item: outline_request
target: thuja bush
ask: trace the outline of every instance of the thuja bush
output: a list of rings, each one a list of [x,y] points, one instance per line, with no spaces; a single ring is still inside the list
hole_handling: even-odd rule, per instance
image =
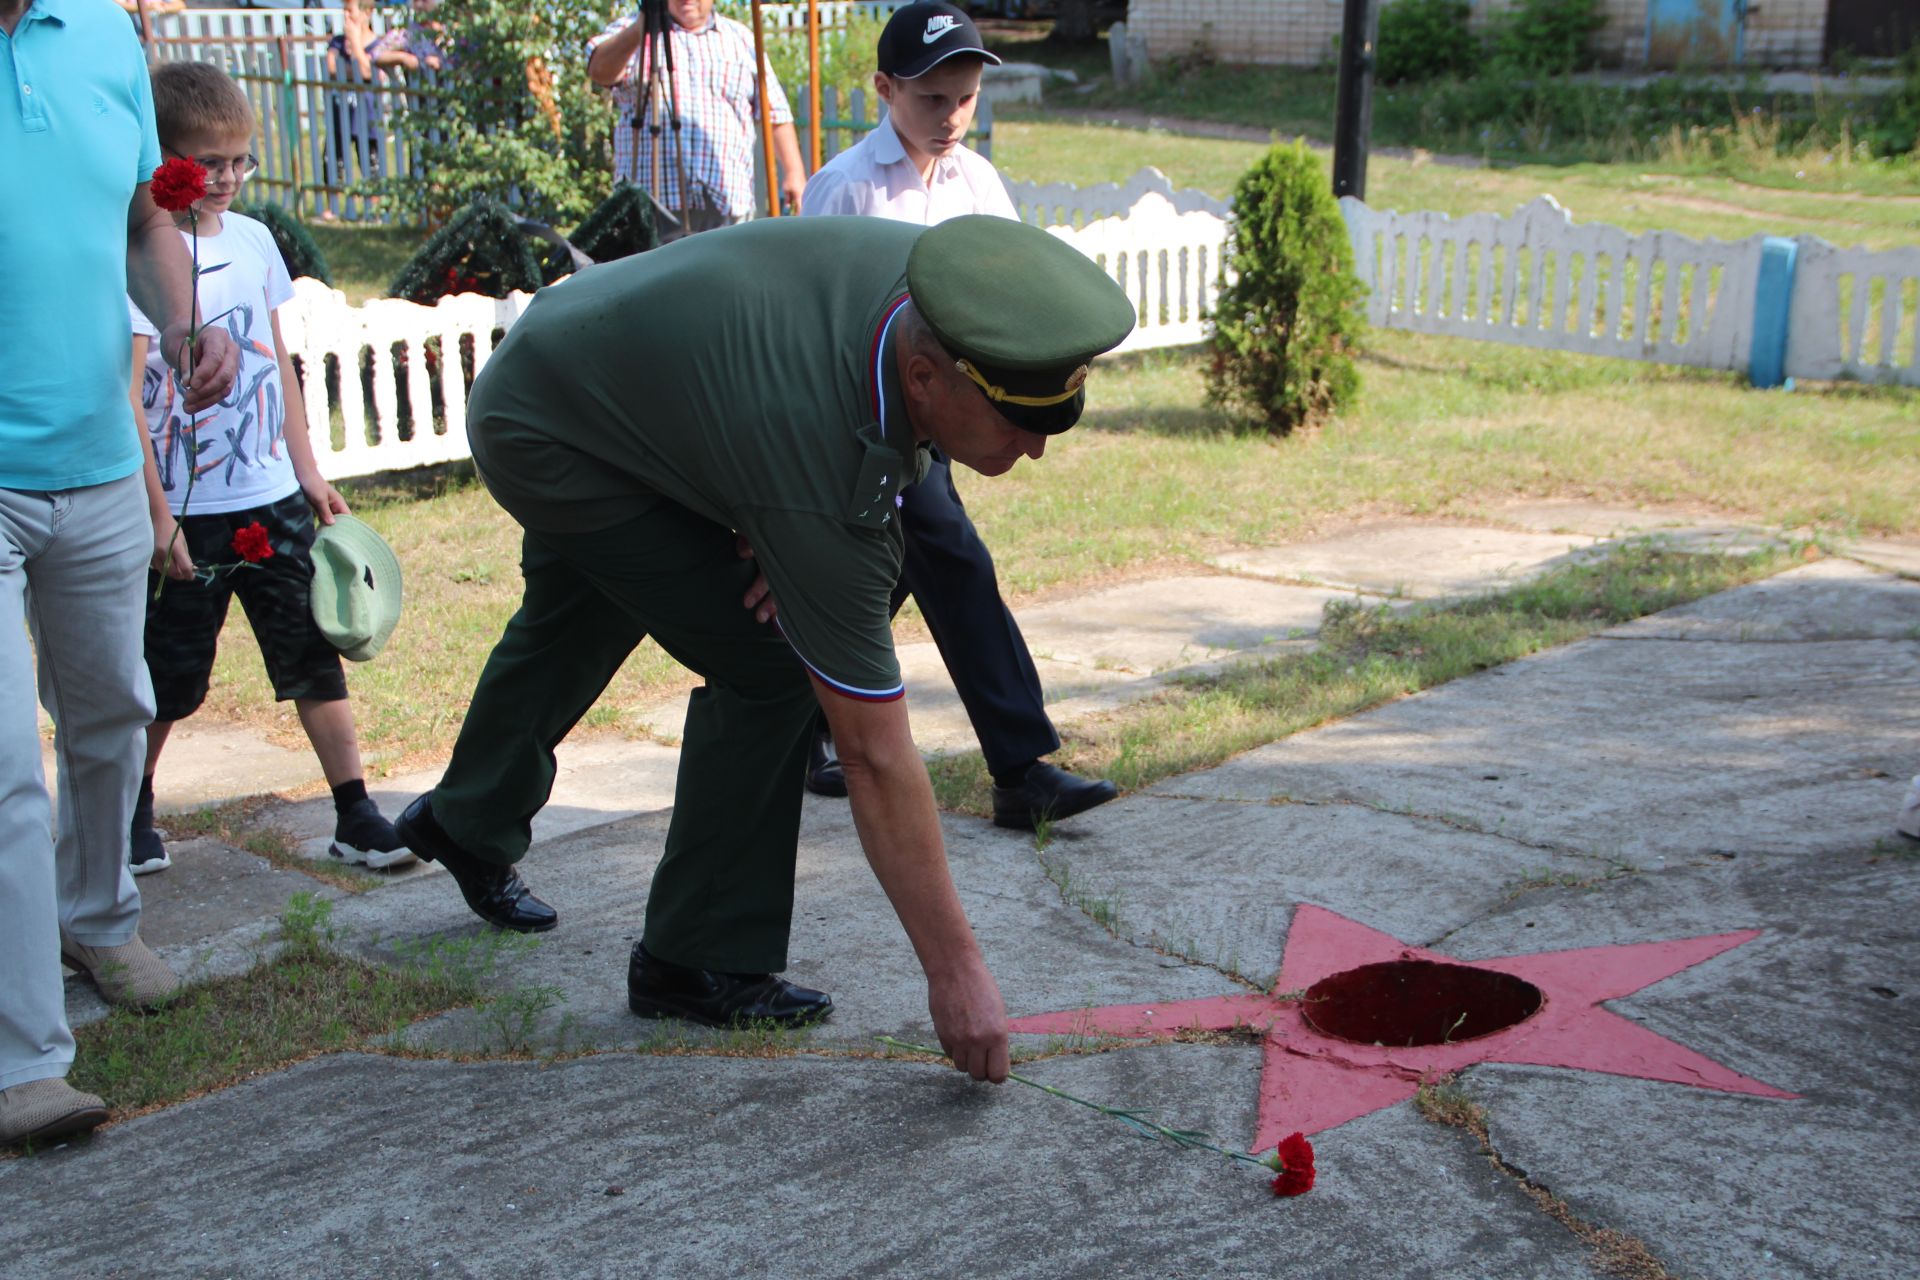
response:
[[[235,210],[259,221],[267,227],[274,240],[289,274],[293,278],[310,277],[330,286],[333,282],[325,257],[300,220],[280,206],[268,203],[243,207]]]
[[[393,174],[375,186],[400,212],[437,221],[478,194],[509,204],[527,216],[560,226],[583,219],[610,187],[609,139],[614,120],[608,97],[595,92],[583,70],[583,46],[606,24],[606,0],[545,0],[534,6],[511,0],[440,0],[430,9],[393,19],[422,29],[442,51],[446,64],[437,72],[407,72],[408,82],[424,90],[402,98],[397,129],[412,140],[412,171]]]
[[[1208,375],[1209,399],[1251,423],[1279,435],[1316,424],[1352,400],[1360,384],[1353,354],[1364,329],[1362,286],[1354,273],[1351,246],[1323,167],[1302,142],[1272,147],[1237,183],[1225,259],[1237,278],[1217,295],[1211,338],[1213,358]]]
[[[1406,83],[1473,74],[1482,62],[1482,45],[1467,24],[1471,9],[1467,0],[1392,0],[1380,9],[1375,72],[1383,83]]]

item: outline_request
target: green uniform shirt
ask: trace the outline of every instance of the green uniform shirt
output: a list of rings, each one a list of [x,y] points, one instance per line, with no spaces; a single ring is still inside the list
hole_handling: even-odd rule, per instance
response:
[[[588,271],[538,295],[489,360],[473,386],[468,423],[475,463],[495,497],[531,531],[586,532],[622,523],[660,501],[672,501],[748,537],[779,603],[781,628],[804,662],[826,683],[849,696],[885,700],[904,693],[892,644],[888,604],[902,558],[895,498],[923,464],[893,371],[891,322],[906,291],[905,266],[921,227],[870,218],[773,219],[694,237]]]

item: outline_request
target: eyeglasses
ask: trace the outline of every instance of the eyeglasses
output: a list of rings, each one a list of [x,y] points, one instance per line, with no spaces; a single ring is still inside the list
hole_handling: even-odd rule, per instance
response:
[[[244,181],[259,170],[259,162],[256,156],[250,153],[236,159],[218,159],[202,157],[187,157],[207,171],[210,180],[219,181],[228,176],[234,181]]]

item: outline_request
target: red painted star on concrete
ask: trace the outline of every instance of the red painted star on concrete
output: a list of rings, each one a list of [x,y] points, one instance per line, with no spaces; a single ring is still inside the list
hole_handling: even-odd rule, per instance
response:
[[[1402,1048],[1360,1043],[1323,1034],[1305,1019],[1300,1001],[1261,994],[1066,1011],[1016,1018],[1010,1025],[1015,1032],[1167,1038],[1189,1031],[1257,1030],[1264,1033],[1264,1062],[1253,1152],[1263,1151],[1291,1132],[1315,1133],[1413,1097],[1421,1082],[1483,1061],[1581,1069],[1781,1099],[1798,1097],[1742,1075],[1601,1007],[1753,939],[1758,929],[1661,942],[1540,953],[1471,962],[1420,949],[1319,907],[1300,903],[1292,921],[1275,992],[1300,992],[1337,973],[1389,961],[1423,961],[1511,975],[1539,987],[1544,997],[1537,1011],[1511,1027],[1470,1040]]]

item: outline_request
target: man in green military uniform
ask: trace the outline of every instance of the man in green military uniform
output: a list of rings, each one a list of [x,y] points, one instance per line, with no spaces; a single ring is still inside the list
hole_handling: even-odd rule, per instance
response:
[[[968,216],[931,229],[874,219],[767,220],[713,233],[593,270],[537,296],[476,379],[468,412],[474,458],[492,494],[524,528],[524,600],[487,662],[444,779],[396,824],[410,849],[449,868],[474,911],[500,927],[540,932],[557,920],[513,870],[554,781],[554,750],[645,634],[707,681],[690,695],[674,813],[629,971],[629,1007],[643,1016],[800,1023],[826,1016],[831,999],[784,981],[803,779],[813,708],[823,708],[840,749],[860,840],[926,971],[934,1026],[957,1067],[982,1080],[1006,1077],[1006,1013],[951,883],[927,771],[912,741],[888,617],[901,554],[895,499],[932,448],[986,475],[1003,474],[1080,417],[1088,360],[1122,341],[1134,323],[1133,305],[1094,264],[1045,232],[1003,219]]]

